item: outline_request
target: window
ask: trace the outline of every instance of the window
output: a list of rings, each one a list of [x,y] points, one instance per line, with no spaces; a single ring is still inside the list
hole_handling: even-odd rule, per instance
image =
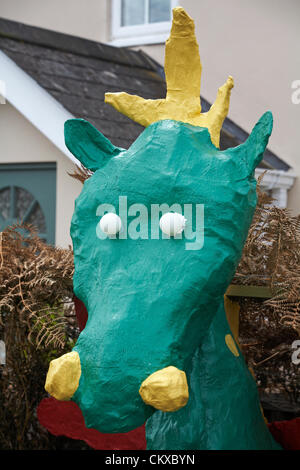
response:
[[[50,244],[54,244],[55,240],[55,217],[56,195],[56,164],[48,163],[0,164],[0,231],[2,231],[8,226],[21,222],[27,223],[36,227],[39,237]]]
[[[6,227],[22,221],[23,223],[31,224],[37,228],[39,237],[46,239],[46,226],[45,217],[38,202],[30,192],[18,186],[11,185],[0,189],[0,229],[2,230]]]
[[[118,46],[128,46],[159,43],[165,42],[169,35],[171,26],[172,13],[172,9],[178,4],[178,0],[112,0],[112,39],[111,44]]]

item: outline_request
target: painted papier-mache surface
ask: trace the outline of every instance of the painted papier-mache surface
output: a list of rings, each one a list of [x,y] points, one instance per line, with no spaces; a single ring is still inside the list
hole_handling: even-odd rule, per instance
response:
[[[146,423],[147,448],[153,449],[279,449],[268,430],[260,408],[256,385],[229,328],[224,311],[224,295],[238,264],[256,204],[256,185],[254,170],[261,160],[272,129],[272,114],[268,112],[258,121],[247,141],[240,146],[222,151],[218,149],[221,126],[228,111],[232,77],[219,90],[215,103],[207,113],[201,114],[200,97],[201,64],[192,20],[182,8],[174,8],[171,36],[167,42],[165,68],[167,84],[167,97],[163,100],[147,100],[124,93],[106,93],[106,101],[118,110],[147,127],[128,150],[117,148],[89,123],[81,119],[67,121],[65,125],[66,145],[84,166],[94,171],[76,201],[71,228],[75,261],[74,292],[84,303],[88,312],[88,321],[73,351],[51,362],[46,382],[46,390],[58,400],[74,400],[81,409],[87,426],[105,433],[125,433]],[[180,236],[151,239],[151,230],[156,230],[151,219],[151,204],[204,206],[204,231],[203,243],[186,239],[186,229],[197,229],[195,218]],[[148,215],[141,215],[138,220],[146,226],[148,237],[134,239],[126,235],[125,220],[120,213],[122,228],[118,235],[99,238],[100,204],[110,204],[118,211],[120,197],[126,198],[128,208],[138,203],[148,208]]]

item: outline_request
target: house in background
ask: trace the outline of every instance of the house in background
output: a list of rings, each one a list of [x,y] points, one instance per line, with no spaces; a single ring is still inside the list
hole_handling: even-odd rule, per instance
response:
[[[125,91],[148,98],[161,98],[166,94],[163,70],[163,43],[170,33],[171,7],[178,3],[172,0],[147,0],[89,1],[89,10],[76,0],[48,1],[27,0],[21,4],[13,0],[1,0],[0,15],[47,27],[51,30],[26,25],[5,19],[0,19],[0,79],[5,86],[6,103],[0,106],[0,134],[1,142],[0,167],[0,230],[17,220],[25,220],[37,225],[41,237],[50,243],[65,247],[71,243],[69,228],[75,200],[81,189],[81,184],[67,174],[74,171],[77,162],[64,145],[63,128],[65,120],[75,117],[87,119],[116,145],[128,148],[143,129],[104,103],[104,92],[109,91]],[[275,153],[271,142],[260,168],[256,170],[258,175],[268,169],[264,179],[265,188],[275,197],[281,207],[290,207],[298,213],[300,208],[297,195],[287,193],[294,183],[297,168],[288,157],[289,144],[285,152]],[[251,87],[248,94],[249,107],[238,113],[234,112],[225,120],[221,137],[221,149],[237,145],[244,141],[259,116],[273,105],[265,106],[262,100],[254,107],[253,102],[260,93]],[[207,110],[215,96],[209,102],[210,92],[205,76],[212,77],[204,63],[203,87],[208,92],[202,100],[202,110]],[[230,68],[218,57],[218,72],[222,71],[222,77],[214,90],[214,95],[224,80],[223,72]],[[198,21],[196,12],[191,2],[182,1],[188,12]],[[256,106],[261,110],[254,116],[253,110]],[[249,126],[248,113],[254,119]],[[213,47],[209,42],[202,49]],[[72,32],[82,37],[64,34]],[[262,74],[261,89],[265,86]],[[296,184],[291,191],[297,190]],[[233,107],[236,102],[233,95]],[[232,119],[235,113],[238,119]]]
[[[87,119],[117,146],[128,148],[140,133],[143,128],[104,103],[105,91],[115,91],[120,89],[149,98],[157,98],[165,96],[165,82],[161,75],[161,68],[144,53],[111,47],[87,40],[28,26],[5,20],[0,20],[0,67],[1,79],[6,85],[6,99],[0,106],[0,230],[20,220],[37,225],[41,238],[64,248],[72,243],[69,234],[71,217],[74,209],[74,202],[81,190],[81,183],[69,176],[79,163],[64,145],[64,121],[76,117]]]
[[[201,95],[210,103],[214,102],[218,87],[225,82],[228,75],[233,75],[235,82],[230,105],[229,118],[248,134],[257,120],[269,108],[274,114],[274,128],[269,144],[269,150],[287,164],[284,169],[271,164],[268,173],[264,178],[264,183],[277,199],[279,205],[289,207],[295,215],[300,212],[300,159],[299,155],[300,139],[299,131],[300,119],[300,99],[292,99],[300,95],[300,89],[295,89],[299,84],[300,56],[298,52],[300,37],[299,21],[300,13],[300,2],[296,0],[253,0],[249,3],[238,0],[153,0],[90,0],[86,3],[79,0],[26,0],[22,2],[18,0],[1,0],[0,16],[5,18],[120,47],[128,47],[135,50],[142,50],[160,64],[164,64],[164,43],[169,34],[171,22],[171,8],[180,5],[194,18],[203,67]]]

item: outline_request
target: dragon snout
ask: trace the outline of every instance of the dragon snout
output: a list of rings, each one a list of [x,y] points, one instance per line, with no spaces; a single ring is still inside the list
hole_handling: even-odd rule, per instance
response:
[[[65,401],[70,400],[76,391],[79,385],[79,381],[81,374],[81,370],[80,359],[78,353],[74,351],[72,351],[50,362],[50,364],[46,379],[45,390],[52,396],[58,400]]]
[[[153,373],[146,378],[140,386],[139,393],[144,403],[164,412],[173,412],[183,407],[187,404],[189,397],[188,385],[185,372],[173,366],[169,366]],[[81,367],[79,355],[75,350],[49,362],[50,364],[46,379],[45,390],[56,399],[62,401],[70,400],[78,388],[81,374]]]
[[[189,397],[188,386],[185,372],[180,370],[173,366],[169,366],[153,373],[144,380],[140,388],[139,392],[143,400],[146,404],[150,405],[159,410],[166,412],[176,411],[186,405]]]

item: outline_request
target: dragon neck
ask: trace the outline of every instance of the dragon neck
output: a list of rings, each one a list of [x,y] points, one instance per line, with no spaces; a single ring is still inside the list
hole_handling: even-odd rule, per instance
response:
[[[239,355],[234,355],[226,344],[225,337],[231,334],[222,301],[217,312],[206,337],[203,342],[197,349],[190,364],[190,368],[187,372],[189,384],[190,396],[187,406],[174,413],[156,412],[147,422],[146,427],[147,449],[192,449],[196,450],[233,449],[279,449],[280,447],[274,440],[268,429],[262,414],[256,384],[248,369],[241,352],[237,349]]]

